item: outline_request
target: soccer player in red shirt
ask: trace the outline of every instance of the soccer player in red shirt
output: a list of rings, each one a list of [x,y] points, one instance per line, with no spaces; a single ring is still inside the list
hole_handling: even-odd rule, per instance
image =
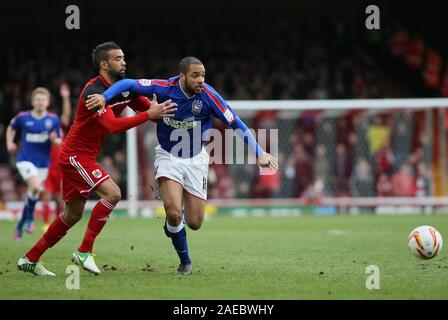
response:
[[[92,56],[94,64],[99,69],[99,75],[88,82],[83,89],[79,99],[75,120],[59,152],[58,161],[63,177],[62,182],[63,199],[65,203],[64,213],[60,215],[55,219],[46,232],[26,254],[18,260],[18,270],[32,273],[41,276],[54,276],[55,274],[45,269],[39,259],[48,248],[53,247],[82,216],[86,200],[91,192],[95,191],[101,198],[93,208],[84,238],[78,250],[73,253],[72,260],[87,270],[96,274],[100,274],[100,269],[96,266],[92,253],[94,241],[104,226],[111,212],[121,197],[120,189],[107,173],[96,161],[98,155],[108,133],[118,133],[123,132],[146,121],[171,116],[177,110],[171,100],[158,104],[154,95],[151,102],[145,97],[125,92],[114,100],[104,109],[90,111],[86,107],[85,102],[89,95],[102,93],[115,82],[124,78],[126,66],[123,52],[118,45],[113,42],[107,42],[97,46],[94,50]],[[126,118],[117,118],[127,105],[135,111],[141,111],[137,115]]]

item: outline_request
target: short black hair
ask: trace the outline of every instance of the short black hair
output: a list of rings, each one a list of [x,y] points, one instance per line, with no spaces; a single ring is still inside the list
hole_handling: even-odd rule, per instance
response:
[[[187,74],[190,65],[194,64],[203,65],[203,64],[198,58],[191,56],[190,56],[182,59],[179,63],[178,69],[179,73]]]
[[[121,49],[115,42],[111,41],[107,42],[105,42],[98,45],[96,47],[93,51],[92,56],[92,62],[95,68],[99,69],[100,65],[100,61],[104,60],[108,60],[108,54],[110,50],[119,49]]]

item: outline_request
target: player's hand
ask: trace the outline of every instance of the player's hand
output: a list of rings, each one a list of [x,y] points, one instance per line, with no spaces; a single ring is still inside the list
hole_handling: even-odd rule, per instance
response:
[[[70,89],[68,85],[69,84],[63,83],[60,86],[60,96],[65,99],[70,97]]]
[[[93,95],[89,95],[87,100],[86,101],[86,106],[88,110],[91,110],[97,107],[100,107],[100,109],[104,109],[104,108],[106,104],[106,99],[100,94],[91,94]]]
[[[13,142],[11,143],[7,143],[7,148],[8,152],[12,154],[16,152],[18,148],[17,149],[17,144]]]
[[[172,100],[170,99],[160,104],[157,102],[157,98],[155,94],[153,94],[153,98],[151,102],[151,105],[148,111],[147,111],[151,120],[159,119],[165,117],[173,117],[175,112],[177,111],[177,107],[176,109],[177,104],[172,102]]]
[[[258,157],[257,162],[261,169],[266,169],[270,171],[277,171],[279,167],[278,165],[278,161],[275,157],[270,154],[264,151],[262,155]]]
[[[57,135],[55,131],[52,131],[50,134],[50,141],[52,144],[57,146],[61,144],[62,140],[61,138],[57,137]]]

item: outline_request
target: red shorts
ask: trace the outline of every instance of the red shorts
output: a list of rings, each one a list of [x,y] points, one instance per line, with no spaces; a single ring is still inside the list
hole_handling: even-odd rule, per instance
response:
[[[50,155],[50,159],[51,163],[49,168],[49,172],[44,184],[44,188],[51,193],[56,194],[54,193],[59,193],[61,192],[61,188],[62,174],[59,166],[57,161],[57,157],[59,148],[54,146],[51,147]]]
[[[62,174],[62,185],[63,199],[65,202],[77,198],[82,198],[87,199],[92,191],[98,186],[110,178],[106,171],[98,164],[91,160],[82,158],[78,156],[72,156],[68,157],[59,157],[59,164]]]

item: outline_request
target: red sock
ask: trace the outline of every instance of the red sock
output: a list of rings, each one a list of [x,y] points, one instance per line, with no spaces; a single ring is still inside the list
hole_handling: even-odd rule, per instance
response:
[[[47,231],[25,255],[29,260],[33,262],[37,262],[44,252],[49,248],[54,246],[60,239],[64,237],[68,230],[72,227],[64,218],[62,214],[49,226]]]
[[[43,220],[44,224],[48,224],[49,222],[49,217],[51,213],[51,209],[48,201],[44,201],[43,204]]]
[[[96,238],[99,234],[106,223],[109,216],[113,209],[115,205],[112,204],[105,199],[101,199],[95,206],[92,211],[92,212],[85,235],[81,245],[78,249],[81,252],[92,252],[94,242]]]

